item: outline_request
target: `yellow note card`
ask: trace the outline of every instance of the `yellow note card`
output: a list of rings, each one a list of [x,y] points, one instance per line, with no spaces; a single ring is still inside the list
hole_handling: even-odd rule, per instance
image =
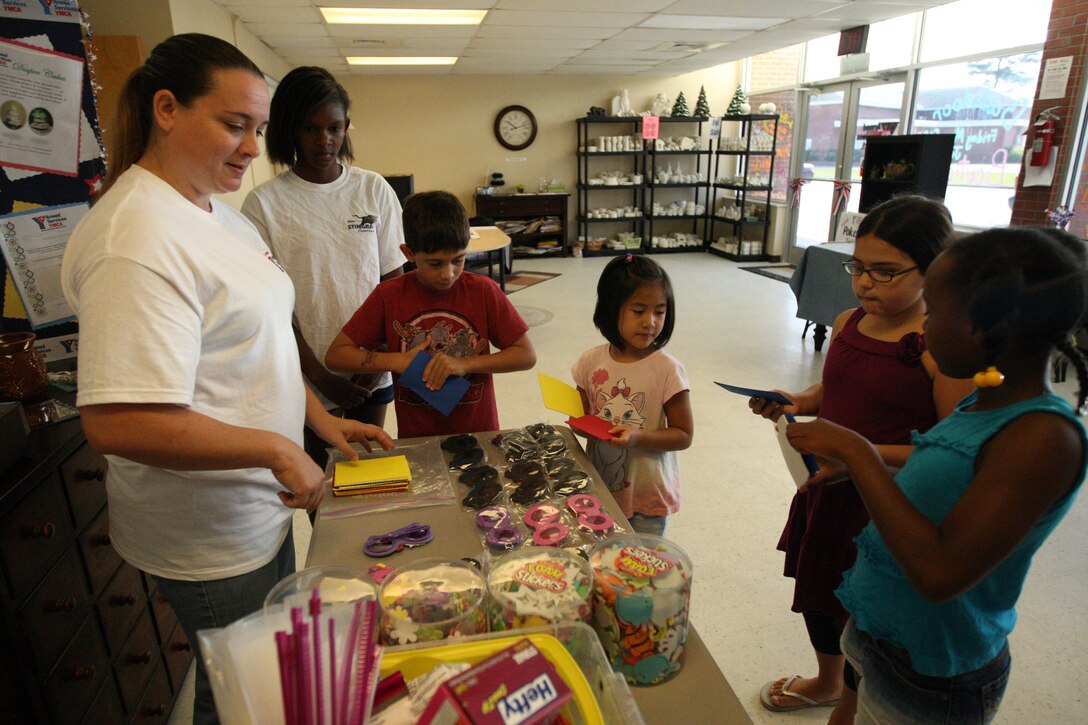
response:
[[[540,372],[539,378],[544,404],[548,409],[563,413],[575,419],[585,414],[581,397],[577,389],[562,381]]]
[[[347,486],[376,483],[391,481],[411,481],[411,474],[407,459],[404,455],[398,455],[364,460],[336,462],[334,472],[333,486]]]

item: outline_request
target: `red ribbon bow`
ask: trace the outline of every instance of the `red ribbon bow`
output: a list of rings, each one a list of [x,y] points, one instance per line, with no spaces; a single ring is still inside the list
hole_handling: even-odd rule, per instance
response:
[[[834,195],[831,213],[836,214],[847,209],[852,186],[852,182],[848,180],[834,180]]]
[[[790,181],[789,185],[792,192],[791,199],[791,207],[796,208],[800,202],[802,187],[810,180],[802,177],[797,177]]]
[[[625,397],[629,397],[630,393],[630,387],[619,388],[614,385],[611,390],[611,395],[614,396],[621,393]]]

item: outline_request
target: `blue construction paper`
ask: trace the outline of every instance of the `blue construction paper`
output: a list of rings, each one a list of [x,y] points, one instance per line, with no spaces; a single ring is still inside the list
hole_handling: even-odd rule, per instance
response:
[[[731,392],[748,397],[755,397],[787,405],[793,404],[790,400],[780,393],[772,391],[746,388],[727,384],[715,381],[717,385]]]
[[[440,389],[431,391],[423,382],[423,372],[432,356],[424,351],[420,351],[400,376],[400,383],[416,393],[426,402],[445,416],[449,415],[464,395],[470,386],[469,381],[464,377],[452,375],[447,378]]]

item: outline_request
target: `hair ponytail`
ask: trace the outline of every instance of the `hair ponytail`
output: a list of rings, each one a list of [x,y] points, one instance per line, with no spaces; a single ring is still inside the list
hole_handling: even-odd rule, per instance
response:
[[[143,156],[151,140],[154,95],[161,90],[169,90],[181,105],[187,106],[210,91],[214,83],[213,75],[217,70],[243,69],[263,78],[261,71],[252,61],[234,46],[216,37],[197,33],[172,36],[155,47],[145,63],[130,73],[119,96],[115,119],[115,148],[110,149],[110,161],[106,180],[97,197],[101,197],[119,177]]]

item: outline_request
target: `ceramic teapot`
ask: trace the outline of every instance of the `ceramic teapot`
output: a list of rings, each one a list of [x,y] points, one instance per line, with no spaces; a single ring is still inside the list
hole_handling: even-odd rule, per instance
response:
[[[9,400],[28,401],[44,393],[48,386],[48,381],[44,357],[33,347],[37,336],[31,332],[0,333],[0,400]]]

